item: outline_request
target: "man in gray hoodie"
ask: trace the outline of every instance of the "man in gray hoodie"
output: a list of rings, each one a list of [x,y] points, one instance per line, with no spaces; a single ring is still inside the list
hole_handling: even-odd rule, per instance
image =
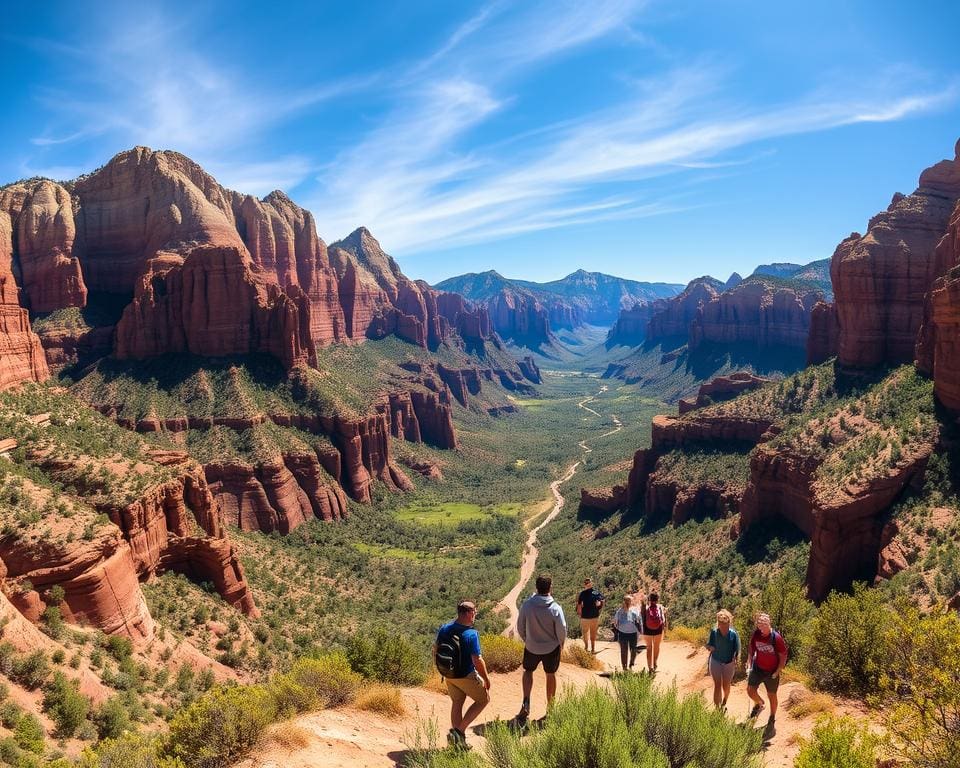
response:
[[[518,725],[525,725],[530,712],[530,696],[533,684],[533,673],[542,662],[546,678],[546,692],[548,709],[555,696],[557,684],[556,677],[563,645],[567,635],[567,628],[562,608],[551,595],[552,577],[541,574],[536,579],[536,594],[525,600],[520,609],[517,624],[517,633],[524,642],[522,687],[523,697],[521,709],[516,718]]]

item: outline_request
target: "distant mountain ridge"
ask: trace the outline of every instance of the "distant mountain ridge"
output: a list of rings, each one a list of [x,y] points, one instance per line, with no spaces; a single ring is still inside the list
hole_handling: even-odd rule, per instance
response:
[[[584,325],[613,325],[621,311],[635,306],[673,297],[684,288],[678,284],[641,282],[581,269],[561,279],[542,283],[507,278],[492,270],[481,273],[470,273],[450,278],[435,285],[437,289],[456,293],[487,307],[494,329],[502,336],[527,345],[537,347],[551,342],[553,329],[574,328]]]

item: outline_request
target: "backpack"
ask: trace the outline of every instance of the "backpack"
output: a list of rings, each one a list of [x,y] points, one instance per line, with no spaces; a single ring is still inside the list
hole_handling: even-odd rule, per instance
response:
[[[647,628],[652,630],[656,630],[662,627],[663,623],[663,614],[662,607],[658,604],[648,604],[644,610],[644,623]],[[656,610],[651,611],[652,608]]]
[[[457,629],[450,627],[446,631],[442,630],[438,633],[435,660],[436,667],[441,676],[445,678],[454,679],[465,677],[467,673],[468,665],[465,657],[466,653],[462,641],[462,633],[468,628],[464,627]]]

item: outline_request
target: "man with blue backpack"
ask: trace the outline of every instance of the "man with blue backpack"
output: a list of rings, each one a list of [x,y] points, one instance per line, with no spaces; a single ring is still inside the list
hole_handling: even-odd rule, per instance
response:
[[[451,699],[451,727],[447,737],[449,746],[469,750],[465,736],[466,730],[489,702],[490,681],[485,663],[482,657],[478,632],[473,627],[476,616],[476,606],[472,601],[462,600],[457,607],[457,619],[440,627],[433,649],[435,664],[438,671],[445,680],[448,693]],[[463,707],[468,696],[473,702],[464,713]]]

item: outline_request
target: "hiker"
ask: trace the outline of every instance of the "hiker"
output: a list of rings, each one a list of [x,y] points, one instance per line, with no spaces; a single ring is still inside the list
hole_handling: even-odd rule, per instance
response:
[[[613,623],[620,648],[622,670],[633,669],[637,652],[637,644],[640,627],[640,616],[637,610],[632,607],[632,598],[629,593],[623,596],[622,606],[614,613]],[[628,649],[629,651],[629,664],[628,661]]]
[[[770,713],[768,725],[773,726],[778,705],[777,693],[780,681],[780,674],[787,661],[788,655],[787,646],[781,634],[773,630],[769,615],[761,612],[755,622],[756,628],[751,636],[748,652],[748,661],[749,669],[747,692],[754,705],[750,713],[750,718],[756,718],[764,708],[765,704],[757,692],[761,682],[766,689],[770,702]]]
[[[542,662],[546,678],[546,694],[548,711],[556,694],[556,673],[559,666],[562,648],[568,632],[562,606],[551,596],[552,578],[547,575],[539,575],[536,580],[536,593],[525,600],[520,609],[517,624],[517,633],[524,642],[522,686],[522,706],[515,720],[520,727],[525,724],[530,712],[530,696],[533,684],[533,673]]]
[[[451,746],[468,749],[465,736],[466,730],[489,702],[490,679],[481,652],[478,632],[473,627],[477,614],[475,604],[468,600],[461,600],[457,607],[457,619],[440,627],[433,648],[434,659],[438,670],[445,679],[448,693],[451,699],[451,727],[446,739]],[[463,707],[467,697],[474,700],[464,714]]]
[[[722,711],[726,711],[727,702],[741,649],[739,635],[732,625],[732,614],[726,608],[717,612],[717,625],[711,631],[706,646],[710,653],[708,663],[709,672],[714,684],[713,700],[716,708]]]
[[[596,642],[600,612],[605,603],[603,595],[593,587],[592,579],[588,577],[583,581],[583,589],[578,596],[576,606],[577,613],[580,618],[581,631],[585,649],[596,655]]]
[[[646,601],[641,602],[641,614],[643,634],[647,636],[647,646],[646,651],[648,672],[651,674],[657,671],[658,660],[663,632],[666,627],[666,613],[664,607],[659,602],[659,595],[655,592],[650,592]]]

